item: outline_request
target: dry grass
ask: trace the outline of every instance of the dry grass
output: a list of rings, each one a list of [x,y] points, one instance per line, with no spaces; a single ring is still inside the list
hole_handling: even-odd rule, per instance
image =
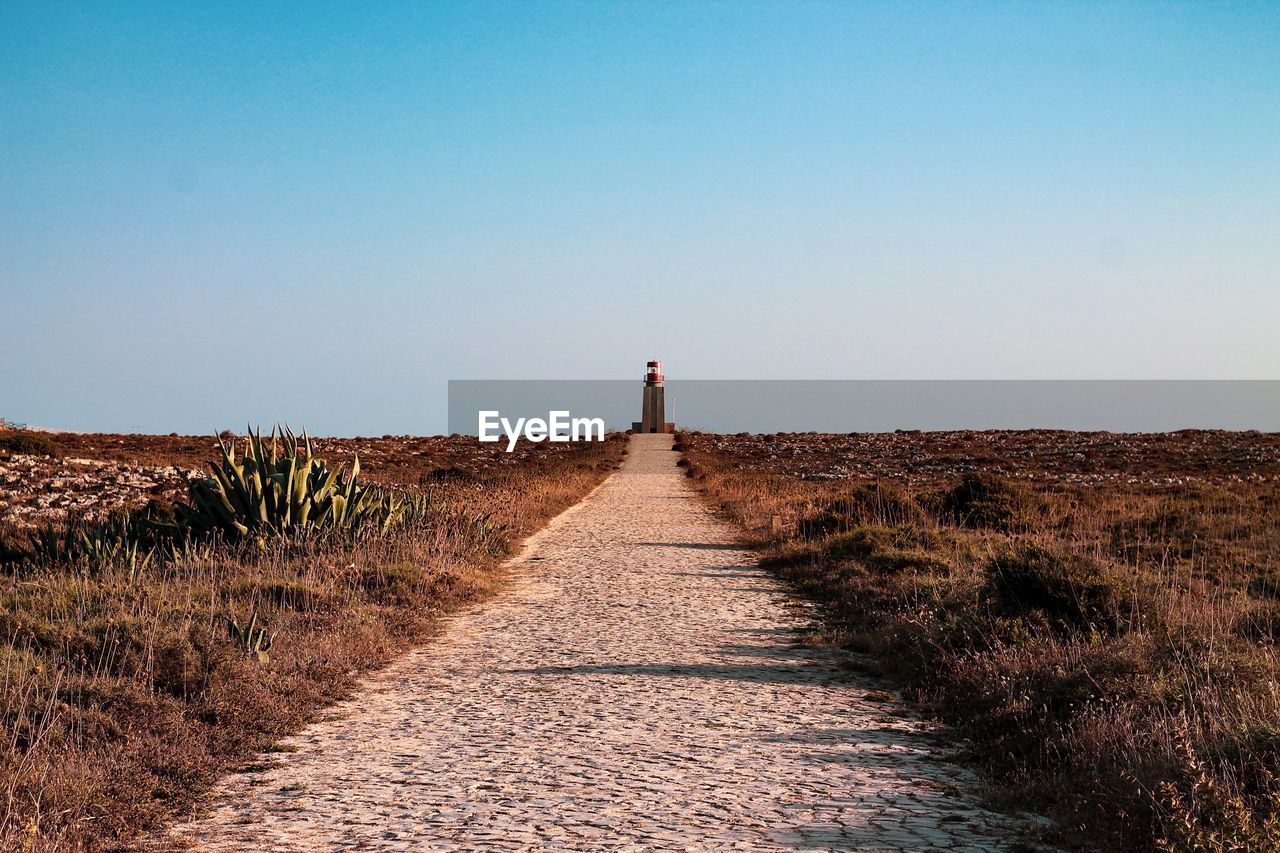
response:
[[[369,535],[310,542],[275,540],[220,546],[196,545],[140,571],[109,565],[90,570],[9,565],[0,582],[0,849],[108,849],[192,806],[219,775],[314,718],[318,709],[347,693],[361,674],[429,635],[442,614],[489,594],[501,579],[496,567],[515,541],[573,503],[615,468],[624,450],[618,439],[602,445],[542,446],[503,458],[476,453],[474,439],[360,440],[394,461],[399,478],[387,476],[362,448],[362,464],[378,479],[431,490],[436,510],[427,520],[384,538]],[[212,444],[206,439],[157,439],[149,450],[143,437],[72,437],[62,452],[77,456],[95,454],[91,441],[128,448],[131,463],[166,464],[164,453],[179,443]],[[266,664],[237,647],[227,634],[227,617],[245,619],[255,612],[274,640]]]
[[[1280,849],[1280,655],[1280,443],[1274,435],[1215,433],[1138,436],[1044,432],[830,436],[715,436],[685,433],[680,438],[691,477],[701,491],[743,525],[781,575],[827,604],[838,640],[865,654],[866,665],[898,678],[919,703],[954,724],[971,745],[971,753],[1013,805],[1045,810],[1062,823],[1062,842],[1087,847],[1241,850]],[[904,447],[898,472],[885,460]],[[982,448],[978,461],[955,448]],[[834,475],[830,472],[875,471],[876,476]]]

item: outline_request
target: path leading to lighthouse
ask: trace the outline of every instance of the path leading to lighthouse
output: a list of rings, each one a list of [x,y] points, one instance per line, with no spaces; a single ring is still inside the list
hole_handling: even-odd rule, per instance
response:
[[[170,837],[209,850],[322,850],[343,848],[413,850],[617,849],[744,850],[1003,849],[1017,838],[1013,821],[981,809],[969,797],[973,779],[943,758],[936,732],[843,665],[840,651],[801,645],[813,615],[734,542],[734,530],[702,507],[676,466],[669,435],[635,435],[625,466],[590,496],[530,540],[506,594],[454,619],[441,637],[382,672],[356,697],[293,739],[273,769],[237,775],[222,785],[210,815],[175,829]]]

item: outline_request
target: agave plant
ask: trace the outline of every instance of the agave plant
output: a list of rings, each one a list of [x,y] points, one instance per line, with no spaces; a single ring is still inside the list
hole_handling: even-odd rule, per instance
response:
[[[50,525],[34,533],[30,557],[36,565],[51,565],[57,563],[76,563],[92,572],[112,566],[127,568],[131,575],[146,568],[153,562],[155,551],[140,543],[126,516],[115,516],[98,525],[89,525],[81,521],[73,521],[60,530]]]
[[[385,532],[400,519],[406,505],[390,492],[357,483],[360,467],[357,455],[349,473],[342,466],[334,467],[314,455],[311,440],[304,431],[300,439],[287,427],[273,430],[266,442],[259,431],[247,435],[244,457],[237,459],[234,442],[220,439],[221,463],[211,464],[212,477],[188,483],[192,505],[177,507],[178,526],[198,532],[218,531],[236,538],[255,532],[303,532],[334,529],[356,529],[370,523]]]
[[[164,562],[177,566],[191,566],[206,565],[212,563],[216,554],[216,541],[208,539],[199,539],[192,537],[173,537],[163,541],[158,550]]]
[[[72,559],[77,552],[77,531],[70,525],[60,530],[50,523],[43,528],[35,530],[32,535],[32,543],[29,553],[32,561],[40,565],[48,565]]]
[[[90,569],[98,569],[113,565],[128,569],[131,576],[150,566],[154,558],[154,549],[145,548],[132,533],[127,518],[121,517],[89,530],[80,533],[78,546],[80,554]]]
[[[233,615],[226,618],[228,634],[237,647],[243,651],[256,657],[259,662],[265,663],[269,661],[269,656],[268,652],[272,645],[272,638],[266,629],[258,626],[258,616],[255,608],[246,625],[242,626]]]
[[[434,496],[429,490],[426,494],[406,494],[401,501],[401,509],[398,520],[410,525],[424,523],[434,515]]]

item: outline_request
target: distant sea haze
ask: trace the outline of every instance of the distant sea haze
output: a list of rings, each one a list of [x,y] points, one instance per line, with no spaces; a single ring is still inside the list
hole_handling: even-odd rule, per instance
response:
[[[680,427],[713,432],[884,432],[896,430],[1023,429],[1100,430],[1118,432],[1163,432],[1187,429],[1280,431],[1280,380],[676,380],[666,382],[667,417]],[[448,431],[475,435],[479,410],[497,410],[513,416],[544,416],[548,410],[567,410],[575,416],[603,418],[609,429],[627,429],[639,416],[643,383],[637,380],[450,380]]]

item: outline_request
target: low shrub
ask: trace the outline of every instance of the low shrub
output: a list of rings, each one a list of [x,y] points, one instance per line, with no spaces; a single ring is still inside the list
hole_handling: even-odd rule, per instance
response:
[[[864,562],[868,569],[882,575],[906,572],[916,572],[946,575],[949,571],[949,567],[945,561],[936,556],[923,551],[912,550],[893,549],[872,554]]]
[[[851,558],[861,560],[889,547],[894,534],[889,529],[879,526],[865,526],[832,536],[826,542],[826,554],[834,559]]]
[[[411,564],[393,564],[359,570],[358,579],[360,585],[373,601],[384,604],[402,604],[410,602],[416,598],[423,580],[423,572],[421,567]]]
[[[262,601],[283,609],[317,609],[325,603],[325,593],[314,584],[300,579],[272,578],[258,578],[241,581],[233,590],[236,595],[251,601]]]
[[[1035,611],[1042,614],[1051,622],[1062,628],[1114,630],[1119,624],[1122,609],[1132,592],[1129,583],[1115,571],[1093,560],[1074,554],[1058,552],[1035,546],[1026,546],[991,559],[985,567],[985,595],[1003,614],[1016,616]]]
[[[30,552],[30,537],[27,531],[10,522],[0,522],[0,567],[6,567],[18,565],[28,559]]]
[[[205,634],[192,626],[185,631],[175,628],[166,629],[155,639],[152,654],[150,680],[154,689],[173,697],[184,700],[199,696],[207,689],[210,676],[213,668],[210,659],[211,650]]]
[[[28,568],[62,563],[74,565],[92,574],[110,567],[123,567],[132,572],[150,565],[154,558],[154,542],[150,537],[145,515],[120,510],[97,524],[75,518],[60,529],[50,524],[31,534],[17,561]]]
[[[1006,531],[1024,525],[1029,521],[1034,505],[1034,499],[1029,489],[998,476],[985,473],[965,474],[956,486],[944,494],[941,503],[943,519],[962,527],[985,528]]]
[[[1280,599],[1280,567],[1270,565],[1253,568],[1249,575],[1247,586],[1248,591],[1256,597],[1266,599]]]
[[[1274,642],[1280,641],[1280,604],[1273,602],[1266,602],[1252,609],[1237,614],[1232,625],[1233,633],[1248,640]]]
[[[61,457],[61,451],[57,444],[45,435],[23,431],[0,432],[0,453]]]
[[[915,522],[923,518],[924,514],[919,505],[901,488],[892,484],[876,482],[858,484],[847,493],[829,501],[817,511],[800,520],[799,534],[806,539],[820,538],[861,525],[899,525]]]

